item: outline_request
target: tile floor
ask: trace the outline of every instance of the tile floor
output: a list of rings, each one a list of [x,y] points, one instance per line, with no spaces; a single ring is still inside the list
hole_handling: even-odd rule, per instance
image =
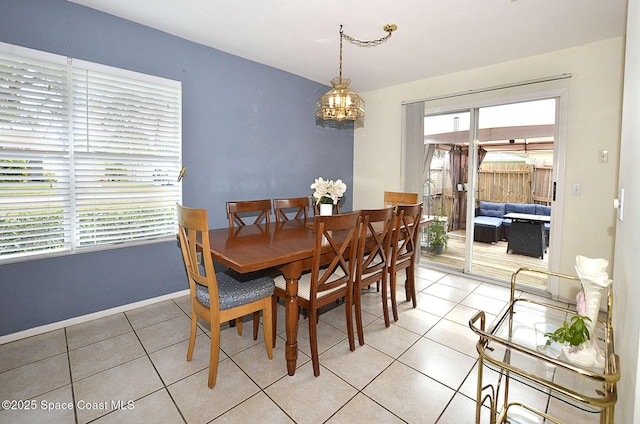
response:
[[[300,322],[298,368],[294,377],[287,376],[284,355],[284,307],[278,310],[278,338],[272,361],[267,358],[262,337],[253,341],[249,324],[241,337],[230,327],[222,331],[220,360],[217,385],[213,390],[207,388],[209,332],[206,323],[200,326],[192,362],[186,362],[190,310],[188,297],[178,298],[13,342],[0,346],[0,400],[20,400],[21,410],[0,409],[0,423],[242,423],[262,422],[269,423],[473,423],[475,419],[476,361],[476,337],[466,323],[478,308],[487,311],[490,319],[499,313],[509,299],[507,288],[456,275],[419,267],[417,273],[418,307],[414,309],[406,302],[400,303],[400,320],[385,329],[382,317],[379,294],[372,290],[363,295],[366,344],[350,353],[346,339],[343,305],[321,315],[319,326],[321,376],[314,378],[309,355],[308,328],[304,321]],[[577,413],[540,392],[514,383],[511,390],[518,397],[571,423],[598,423],[597,416]],[[489,422],[489,411],[484,407],[482,422]]]

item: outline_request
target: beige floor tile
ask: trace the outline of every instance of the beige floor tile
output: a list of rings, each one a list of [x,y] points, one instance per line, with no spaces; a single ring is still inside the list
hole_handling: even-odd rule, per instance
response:
[[[437,422],[439,424],[451,424],[474,423],[475,421],[476,407],[476,402],[473,400],[459,393],[457,393],[453,398],[448,406]],[[484,406],[481,411],[481,423],[490,423],[490,410]]]
[[[365,344],[374,348],[394,358],[398,357],[420,338],[421,336],[398,325],[393,323],[389,327],[385,327],[383,319],[379,319],[364,327]]]
[[[459,388],[477,360],[464,354],[426,338],[422,338],[400,357],[399,361],[423,373],[441,383],[455,390]]]
[[[176,298],[173,299],[174,303],[183,310],[186,315],[191,316],[191,302],[190,295],[187,295]]]
[[[464,326],[468,326],[470,319],[479,311],[476,309],[468,306],[462,305],[458,305],[449,312],[444,318],[448,320],[459,324]],[[485,330],[495,320],[496,316],[485,312]],[[480,323],[478,320],[477,327],[480,328]]]
[[[336,329],[335,327],[326,323],[321,319],[317,324],[317,333],[318,351],[320,354],[335,345],[348,338],[345,331]],[[310,357],[311,355],[308,320],[307,319],[299,321],[297,337],[298,347],[299,351],[304,353]]]
[[[418,334],[423,335],[438,322],[442,318],[417,308],[411,308],[402,312],[398,321],[394,323],[401,327]],[[392,321],[394,317],[390,316],[390,320]]]
[[[434,283],[424,290],[423,293],[438,297],[453,302],[458,303],[464,299],[468,294],[469,296],[469,291],[440,283]]]
[[[426,337],[439,343],[448,346],[473,358],[477,358],[476,345],[478,341],[478,337],[469,327],[449,321],[445,319],[438,322],[432,329],[427,332]]]
[[[75,424],[75,417],[73,407],[73,398],[70,384],[30,399],[30,409],[18,409],[0,410],[0,424],[29,424],[38,423]],[[17,407],[17,404],[13,406]]]
[[[177,408],[170,397],[166,389],[163,388],[129,404],[125,403],[122,409],[115,410],[93,422],[96,424],[118,424],[143,423],[155,421],[165,424],[183,424],[184,421]]]
[[[0,373],[15,368],[53,356],[66,352],[66,344],[64,330],[61,329],[7,343],[0,346]]]
[[[208,374],[208,368],[168,386],[169,392],[188,423],[193,424],[207,423],[243,402],[260,391],[259,387],[246,376],[231,360],[227,359],[219,363],[216,385],[212,390],[207,386]]]
[[[501,286],[496,284],[488,283],[481,283],[472,293],[478,294],[506,302],[510,300],[510,286]],[[520,290],[515,290],[514,294],[515,298],[519,297],[523,292]]]
[[[72,377],[75,381],[97,373],[140,357],[145,356],[145,352],[140,342],[133,331],[76,349],[69,351],[69,358],[71,367]]]
[[[189,339],[191,320],[187,316],[183,315],[136,330],[136,333],[148,354],[168,346]],[[197,337],[202,334],[198,329],[195,336]]]
[[[439,270],[432,269],[422,266],[418,266],[415,268],[416,276],[432,282],[437,282],[444,277],[448,275],[447,273]]]
[[[321,366],[320,376],[316,377],[313,374],[312,364],[308,362],[297,370],[295,375],[282,378],[271,386],[265,389],[265,393],[291,417],[297,424],[313,424],[325,421],[356,395],[357,390]]]
[[[0,400],[23,400],[32,398],[69,384],[70,383],[69,366],[66,352],[64,353],[3,372],[0,375]]]
[[[245,401],[227,412],[218,418],[212,421],[213,424],[257,423],[284,424],[295,423],[287,415],[262,392],[260,392]]]
[[[355,351],[350,351],[348,341],[345,340],[320,355],[320,363],[325,367],[353,386],[360,390],[368,384],[387,367],[393,362],[393,358],[367,345],[361,346],[357,343]]]
[[[132,326],[135,330],[145,327],[174,318],[182,316],[186,313],[171,300],[167,300],[147,306],[128,311],[125,313]]]
[[[70,350],[74,349],[117,336],[134,330],[131,326],[124,313],[119,313],[72,326],[66,329],[68,345]]]
[[[285,355],[285,343],[283,339],[279,338],[273,351],[273,359],[269,360],[264,343],[257,344],[233,356],[233,360],[260,388],[265,388],[279,379],[287,375],[287,369]],[[305,354],[299,351],[298,355],[297,368],[311,359]]]
[[[453,274],[447,274],[437,281],[438,283],[447,285],[461,289],[471,292],[475,290],[482,282],[465,276]]]
[[[443,317],[455,307],[457,303],[428,294],[424,293],[418,293],[416,297],[417,297],[417,308],[418,308],[431,314],[441,317]]]
[[[112,401],[116,402],[121,401],[125,403],[137,400],[149,394],[162,388],[162,383],[149,359],[145,356],[109,369],[73,383],[79,423],[86,423],[113,411]]]
[[[210,338],[201,333],[196,339],[194,350],[191,361],[187,361],[188,340],[164,348],[150,354],[149,356],[161,377],[165,385],[169,385],[209,367]],[[221,351],[219,357],[219,362],[227,358],[227,356]]]
[[[337,412],[337,413],[325,422],[328,424],[371,424],[375,423],[396,424],[404,423],[399,418],[395,416],[389,411],[379,405],[363,394],[359,393]]]
[[[464,305],[478,310],[482,310],[488,313],[495,315],[499,315],[501,311],[506,307],[507,301],[500,300],[474,293],[471,293],[463,300],[460,303]]]
[[[364,389],[363,393],[407,423],[435,423],[455,392],[443,385],[419,372],[412,369],[405,365],[395,361],[391,366],[386,369],[383,373]]]

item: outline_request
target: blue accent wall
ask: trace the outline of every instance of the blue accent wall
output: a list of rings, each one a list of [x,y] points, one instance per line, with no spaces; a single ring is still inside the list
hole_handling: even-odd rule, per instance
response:
[[[183,163],[189,171],[183,182],[183,205],[208,208],[211,228],[227,226],[225,201],[311,195],[310,186],[317,176],[345,181],[349,187],[340,209],[350,211],[352,203],[353,159],[353,126],[334,128],[318,125],[314,116],[316,99],[328,90],[328,86],[267,66],[256,63],[131,22],[62,0],[0,0],[0,41],[21,46],[181,81],[183,90]],[[185,289],[187,285],[183,264],[175,241],[79,254],[0,265],[0,336]]]

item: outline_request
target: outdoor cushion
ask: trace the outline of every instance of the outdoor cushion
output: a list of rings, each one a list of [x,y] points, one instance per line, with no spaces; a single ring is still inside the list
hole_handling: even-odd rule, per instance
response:
[[[474,225],[486,227],[492,227],[497,228],[501,226],[504,219],[500,218],[487,216],[478,216],[474,218]]]
[[[505,215],[505,203],[487,202],[481,201],[479,205],[479,211],[478,216],[492,217],[496,217],[501,218]]]
[[[506,203],[505,207],[506,213],[513,213],[532,214],[536,214],[536,205],[532,204],[518,203]]]
[[[540,205],[536,204],[535,207],[535,214],[537,215],[541,215],[550,216],[551,214],[551,206]]]

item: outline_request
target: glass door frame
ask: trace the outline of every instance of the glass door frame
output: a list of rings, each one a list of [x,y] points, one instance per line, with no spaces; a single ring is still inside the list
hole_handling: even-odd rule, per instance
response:
[[[563,200],[563,191],[565,176],[565,169],[568,97],[568,88],[518,94],[510,96],[490,98],[471,102],[450,103],[446,106],[430,107],[429,102],[425,103],[424,116],[429,116],[452,113],[470,113],[469,146],[475,147],[469,149],[468,168],[468,176],[470,188],[466,193],[467,199],[466,222],[472,224],[475,213],[474,207],[476,199],[475,193],[478,176],[478,171],[477,167],[478,159],[477,149],[479,134],[478,124],[479,112],[481,108],[555,98],[556,102],[556,110],[554,144],[554,166],[552,179],[555,185],[552,212],[552,220],[556,225],[551,225],[550,250],[560,253],[561,245],[561,236]],[[474,275],[472,268],[473,258],[472,246],[473,242],[473,225],[466,225],[466,245],[463,272],[467,274]],[[558,297],[558,278],[550,277],[547,283],[547,290],[554,299]],[[555,272],[560,268],[561,255],[558,253],[549,257],[548,264],[548,270]]]

